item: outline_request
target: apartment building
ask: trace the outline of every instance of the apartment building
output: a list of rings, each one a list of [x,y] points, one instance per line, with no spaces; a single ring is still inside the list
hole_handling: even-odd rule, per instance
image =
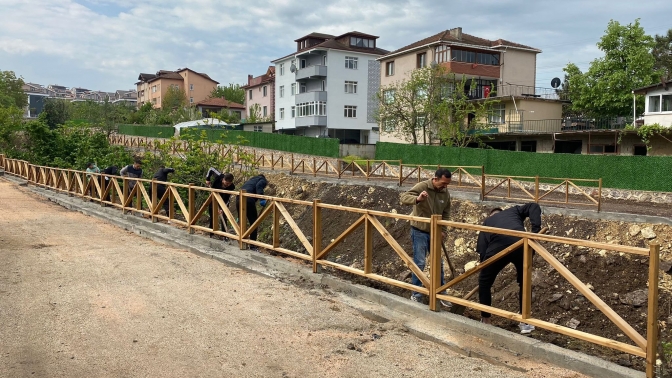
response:
[[[376,46],[379,37],[355,31],[337,36],[315,32],[295,40],[296,44],[296,51],[271,62],[275,64],[275,110],[276,132],[314,137],[327,137],[338,138],[342,143],[365,144],[375,144],[378,140],[378,128],[375,118],[376,104],[375,97],[380,85],[380,64],[376,59],[389,52]]]
[[[28,101],[27,105],[24,110],[24,118],[36,118],[43,110],[45,100],[50,97],[55,97],[55,93],[53,90],[46,88],[39,84],[31,83],[25,83],[22,88],[27,97]]]
[[[268,118],[275,121],[275,66],[269,66],[265,74],[255,77],[248,75],[248,80],[247,84],[241,87],[245,90],[245,118],[250,117],[252,108],[258,106],[259,112],[258,117]]]
[[[386,54],[378,59],[381,65],[381,84],[383,88],[402,80],[408,79],[412,71],[432,64],[441,66],[455,75],[455,80],[460,82],[465,76],[469,82],[464,92],[470,99],[477,101],[487,98],[495,98],[499,100],[492,108],[488,119],[494,139],[498,139],[504,135],[539,131],[550,132],[562,130],[562,106],[564,99],[555,89],[535,87],[537,54],[542,53],[540,49],[502,39],[490,40],[463,33],[462,28],[458,27],[443,31]],[[534,139],[524,140],[517,138],[517,149],[536,149]],[[381,136],[381,141],[401,143],[407,142],[384,132]]]
[[[186,96],[187,104],[193,105],[208,98],[213,90],[217,87],[218,82],[209,77],[207,74],[194,71],[188,68],[184,68],[173,71],[160,70],[154,74],[141,73],[136,83],[137,91],[137,103],[138,107],[149,102],[156,108],[161,108],[161,102],[169,88],[173,86],[184,91]]]

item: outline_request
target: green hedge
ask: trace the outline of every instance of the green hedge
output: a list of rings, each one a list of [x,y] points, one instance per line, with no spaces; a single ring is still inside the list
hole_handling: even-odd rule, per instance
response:
[[[221,140],[224,143],[234,143],[241,137],[246,141],[245,145],[253,147],[270,149],[288,152],[339,158],[339,140],[334,138],[313,138],[300,136],[233,130],[226,131],[214,129],[205,130],[200,129],[183,129],[179,132],[184,135],[192,133],[205,131],[209,140],[216,142]]]
[[[485,173],[518,176],[539,176],[563,178],[603,179],[603,187],[636,190],[661,191],[667,192],[672,191],[672,157],[664,156],[619,156],[537,153],[507,151],[488,149],[460,148],[413,145],[379,142],[376,146],[376,159],[399,160],[408,164],[432,164],[474,166],[485,166]]]
[[[174,128],[171,126],[159,126],[145,125],[123,124],[119,124],[118,127],[118,133],[121,134],[139,136],[152,137],[169,138],[174,135]]]

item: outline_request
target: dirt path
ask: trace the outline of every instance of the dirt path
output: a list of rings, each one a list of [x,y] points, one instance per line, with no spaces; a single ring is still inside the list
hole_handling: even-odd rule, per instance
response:
[[[310,291],[231,267],[144,239],[92,218],[63,209],[0,179],[0,325],[0,377],[160,376],[165,377],[201,376],[290,377],[408,376],[495,377],[576,377],[580,375],[549,367],[522,373],[456,354],[442,346],[418,339],[393,322],[380,324],[362,317],[358,312],[334,300],[326,293]]]

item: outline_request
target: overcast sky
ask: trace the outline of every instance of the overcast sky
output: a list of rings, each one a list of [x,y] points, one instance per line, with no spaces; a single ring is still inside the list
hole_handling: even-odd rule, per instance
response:
[[[244,1],[216,0],[0,0],[0,70],[12,70],[29,82],[109,91],[134,88],[139,72],[153,73],[161,69],[172,70],[185,67],[208,74],[222,84],[246,82],[248,73],[256,76],[264,73],[272,60],[291,53],[296,47],[294,40],[313,31],[337,35],[354,30],[379,36],[378,47],[393,50],[447,29],[461,26],[464,33],[490,39],[500,38],[542,49],[537,65],[537,86],[548,87],[553,76],[563,77],[562,68],[570,61],[585,70],[590,62],[601,54],[596,45],[611,18],[627,25],[639,17],[648,35],[661,34],[671,28],[672,0],[631,1],[565,0],[480,0],[458,1],[422,0],[339,0],[250,0]]]

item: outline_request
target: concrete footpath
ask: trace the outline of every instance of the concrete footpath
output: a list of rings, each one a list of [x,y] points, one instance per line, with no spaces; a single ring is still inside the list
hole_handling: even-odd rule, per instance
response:
[[[644,377],[642,373],[445,312],[433,313],[424,306],[385,292],[340,280],[327,274],[313,274],[308,264],[240,249],[232,245],[149,220],[34,186],[16,186],[24,181],[6,175],[0,179],[0,202],[4,214],[0,224],[0,318],[4,325],[0,330],[0,376],[25,376],[35,371],[38,376],[185,376],[340,376],[563,377]],[[88,218],[47,203],[44,199],[94,218]],[[121,228],[156,242],[149,242],[107,224]],[[202,258],[185,258],[184,249]]]

